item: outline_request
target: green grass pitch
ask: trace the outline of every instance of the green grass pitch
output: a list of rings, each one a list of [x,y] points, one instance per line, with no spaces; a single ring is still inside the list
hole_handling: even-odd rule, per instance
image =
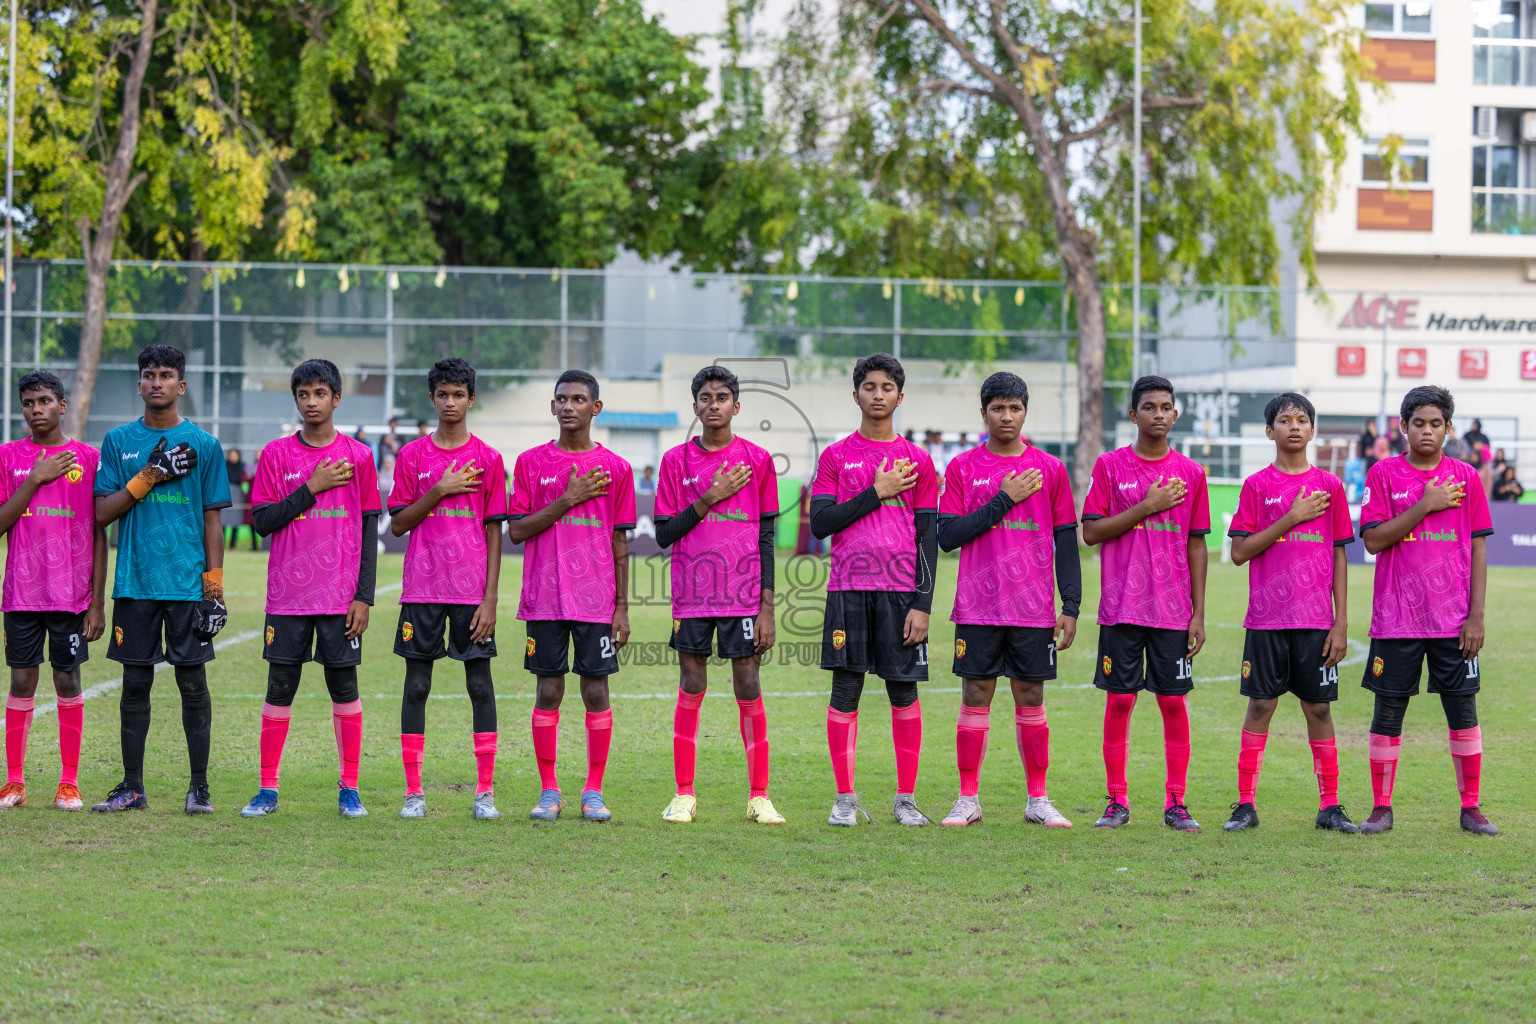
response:
[[[56,718],[39,715],[29,748],[29,805],[0,815],[5,882],[0,901],[0,1021],[832,1020],[1459,1021],[1530,1019],[1536,936],[1536,815],[1521,802],[1536,762],[1532,685],[1534,573],[1491,570],[1481,712],[1486,741],[1482,806],[1506,834],[1493,840],[1463,835],[1439,701],[1421,696],[1409,711],[1392,834],[1368,839],[1314,831],[1315,789],[1300,711],[1289,699],[1276,715],[1259,791],[1261,830],[1225,835],[1244,700],[1236,693],[1247,573],[1226,565],[1211,566],[1207,649],[1196,661],[1189,806],[1206,831],[1179,836],[1161,825],[1162,746],[1156,705],[1143,701],[1132,724],[1130,827],[1109,834],[1090,827],[1102,805],[1101,694],[1089,687],[1097,632],[1088,614],[1047,695],[1053,743],[1050,792],[1077,828],[1054,832],[1023,824],[1024,789],[1003,688],[981,786],[987,821],[971,829],[899,829],[889,815],[893,770],[886,699],[876,680],[866,693],[857,780],[875,824],[844,831],[824,824],[834,794],[823,732],[827,677],[810,663],[765,667],[775,802],[790,823],[774,830],[745,822],[745,770],[726,670],[715,670],[701,730],[698,822],[676,828],[659,817],[672,792],[671,735],[675,667],[629,664],[615,679],[615,730],[605,792],[615,820],[595,826],[572,814],[552,826],[526,820],[539,788],[528,735],[532,682],[521,670],[517,559],[506,562],[501,603],[499,823],[469,819],[474,773],[461,671],[441,661],[428,714],[425,821],[396,819],[404,784],[398,757],[399,662],[391,653],[400,558],[381,559],[381,595],[365,640],[362,794],[372,816],[349,822],[336,816],[334,743],[323,683],[311,666],[296,702],[277,817],[245,822],[236,811],[256,790],[264,556],[238,551],[228,560],[229,642],[214,664],[213,817],[184,818],[185,760],[174,681],[158,676],[146,773],[152,811],[108,817],[49,810],[57,775]],[[959,697],[949,665],[954,558],[941,562],[918,802],[937,821],[958,788],[952,743]],[[1351,654],[1338,707],[1343,801],[1357,820],[1369,813],[1368,695],[1359,688],[1372,571],[1351,569]],[[89,804],[120,777],[116,693],[87,701],[81,788]],[[581,711],[572,685],[562,725],[562,783],[573,797],[585,764]],[[778,636],[782,645],[818,639],[813,573]],[[665,643],[670,609],[657,603],[632,609],[635,642]],[[88,687],[119,675],[98,643],[85,673]],[[1096,607],[1097,563],[1085,561],[1086,610]]]

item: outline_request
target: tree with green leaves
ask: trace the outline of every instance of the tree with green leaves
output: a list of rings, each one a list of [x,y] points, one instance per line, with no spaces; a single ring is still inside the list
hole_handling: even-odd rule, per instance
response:
[[[1072,292],[1080,410],[1073,478],[1081,493],[1104,441],[1104,372],[1108,319],[1105,279],[1128,279],[1132,256],[1132,4],[1127,0],[1092,0],[1067,6],[1039,0],[843,0],[832,9],[818,0],[799,0],[759,90],[721,115],[719,131],[697,159],[701,209],[684,234],[686,257],[789,271],[805,269],[861,274],[1056,277]],[[1360,86],[1369,76],[1343,0],[1276,3],[1271,0],[1146,0],[1143,31],[1144,230],[1141,256],[1146,281],[1170,284],[1275,284],[1282,258],[1275,211],[1279,208],[1308,277],[1314,276],[1313,225],[1332,200],[1348,137],[1360,131]],[[756,7],[756,0],[740,0],[738,14]]]

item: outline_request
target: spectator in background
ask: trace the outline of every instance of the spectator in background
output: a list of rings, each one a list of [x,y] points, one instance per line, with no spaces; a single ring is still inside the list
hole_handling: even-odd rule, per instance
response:
[[[419,420],[416,423],[418,434],[418,438],[424,438],[429,436],[429,428],[426,420]]]
[[[643,468],[641,477],[637,484],[637,493],[647,495],[654,495],[656,492],[656,484],[653,466],[647,465]]]
[[[1476,466],[1476,457],[1471,444],[1461,438],[1448,434],[1443,444],[1442,451],[1445,455]]]
[[[1391,457],[1393,453],[1390,440],[1385,437],[1377,437],[1373,449],[1373,457],[1372,462],[1380,461],[1385,459]]]
[[[1388,436],[1389,450],[1391,455],[1396,455],[1404,453],[1407,447],[1405,438],[1398,418],[1394,417],[1388,420],[1390,428]]]
[[[924,446],[935,466],[937,472],[942,475],[946,463],[945,454],[945,448],[940,431],[928,430],[925,434]]]
[[[248,484],[254,480],[254,467],[249,467],[244,464],[238,449],[232,447],[226,451],[226,467],[227,477],[233,504],[221,513],[221,522],[225,529],[229,548],[234,549],[237,544],[239,527],[247,527],[251,541],[252,550],[259,550],[259,540],[253,526],[253,512],[248,493]]]
[[[1497,501],[1518,502],[1523,496],[1523,487],[1515,477],[1515,467],[1506,464],[1493,490],[1492,500]]]
[[[1367,462],[1367,470],[1375,460],[1375,453],[1376,441],[1379,436],[1374,418],[1365,419],[1364,429],[1357,442],[1357,453],[1359,457]]]
[[[399,422],[397,418],[391,417],[388,423],[388,431],[381,440],[378,453],[378,469],[383,470],[391,470],[401,447],[401,441],[398,435]]]
[[[1475,451],[1478,445],[1491,446],[1491,441],[1483,431],[1480,419],[1474,419],[1469,430],[1464,433],[1463,438]]]
[[[360,424],[353,436],[355,440],[365,445],[373,452],[377,455],[377,447],[368,438],[366,434],[366,428]]]
[[[1504,449],[1501,447],[1496,449],[1493,461],[1493,471],[1496,479],[1502,479],[1504,468],[1509,464],[1506,458]]]
[[[1472,445],[1474,456],[1476,460],[1474,464],[1477,468],[1486,497],[1491,498],[1495,479],[1490,448],[1486,443],[1476,443]]]

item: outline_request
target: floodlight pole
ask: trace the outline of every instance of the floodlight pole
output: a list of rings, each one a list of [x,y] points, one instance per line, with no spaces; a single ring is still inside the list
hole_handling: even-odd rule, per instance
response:
[[[9,8],[6,93],[7,119],[5,168],[5,225],[4,234],[3,373],[3,407],[0,411],[3,421],[0,431],[0,441],[8,442],[11,437],[12,381],[13,280],[13,203],[16,35],[17,0],[10,0]]]
[[[1142,0],[1134,0],[1134,11],[1133,158],[1133,217],[1132,302],[1133,307],[1131,379],[1133,383],[1140,376],[1142,356],[1141,322],[1142,315],[1141,273],[1142,177]]]

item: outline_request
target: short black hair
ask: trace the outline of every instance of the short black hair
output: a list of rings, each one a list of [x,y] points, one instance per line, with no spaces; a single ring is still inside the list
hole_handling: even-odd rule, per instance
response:
[[[291,379],[291,387],[295,396],[300,385],[316,383],[326,385],[336,395],[340,395],[342,391],[341,375],[335,364],[326,359],[311,359],[303,362],[294,369]]]
[[[1135,381],[1131,389],[1130,410],[1135,411],[1143,395],[1150,392],[1165,391],[1176,400],[1176,395],[1174,387],[1170,381],[1163,377],[1152,375],[1148,375],[1139,378]]]
[[[1431,406],[1438,408],[1447,420],[1453,419],[1454,401],[1450,392],[1446,389],[1438,386],[1427,385],[1413,388],[1403,398],[1400,409],[1400,420],[1405,425],[1418,407]]]
[[[66,397],[63,383],[58,376],[48,371],[39,370],[26,373],[18,382],[18,396],[23,395],[28,392],[46,390],[52,391],[58,400],[62,402]]]
[[[1266,427],[1273,427],[1276,419],[1281,412],[1290,408],[1294,408],[1304,412],[1315,428],[1317,421],[1315,407],[1305,396],[1292,392],[1285,392],[1277,395],[1268,402],[1264,411]]]
[[[1022,378],[1012,372],[1000,371],[988,377],[982,385],[980,393],[981,406],[984,411],[994,398],[1018,398],[1027,410],[1029,402],[1027,384]]]
[[[860,388],[870,372],[878,371],[884,373],[894,381],[900,394],[904,388],[905,378],[904,370],[899,360],[890,353],[877,353],[865,357],[857,361],[853,370],[853,382],[855,389]]]
[[[595,403],[599,398],[599,387],[597,379],[590,373],[582,370],[571,369],[562,372],[555,383],[556,392],[561,384],[576,383],[584,385],[588,390],[590,399]]]
[[[152,367],[176,370],[178,378],[185,378],[185,354],[174,346],[157,344],[148,346],[141,350],[136,363],[141,374],[144,370]]]
[[[476,393],[476,371],[468,361],[460,357],[449,357],[437,361],[429,371],[427,378],[429,395],[434,394],[439,384],[461,384],[466,386],[469,396],[474,397]]]
[[[726,368],[722,366],[712,364],[701,369],[695,374],[691,384],[692,397],[696,400],[701,390],[706,383],[713,381],[721,383],[728,387],[734,399],[739,400],[740,388],[738,377]]]

